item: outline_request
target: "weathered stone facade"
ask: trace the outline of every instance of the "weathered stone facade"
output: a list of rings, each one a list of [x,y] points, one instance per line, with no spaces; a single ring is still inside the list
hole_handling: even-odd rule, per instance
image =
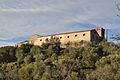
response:
[[[105,30],[102,28],[95,28],[97,29],[92,29],[81,31],[70,32],[57,34],[51,35],[42,36],[38,35],[33,35],[28,41],[22,42],[17,44],[18,47],[22,45],[23,44],[27,44],[27,43],[40,46],[41,46],[43,42],[44,44],[46,39],[50,39],[52,37],[58,37],[59,38],[61,43],[64,44],[68,43],[69,42],[76,42],[85,41],[98,42],[102,40],[103,38],[104,40],[104,34]]]

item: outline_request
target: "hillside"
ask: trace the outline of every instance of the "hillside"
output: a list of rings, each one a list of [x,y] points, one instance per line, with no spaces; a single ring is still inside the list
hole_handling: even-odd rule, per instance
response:
[[[43,43],[41,47],[39,46],[34,46],[29,44],[23,45],[20,47],[15,47],[11,46],[1,47],[0,50],[0,80],[119,80],[120,78],[120,45],[111,43],[109,42],[101,42],[98,44],[89,42],[69,43],[65,45],[66,47],[64,48],[60,47],[60,43],[59,40],[50,40],[45,43]]]

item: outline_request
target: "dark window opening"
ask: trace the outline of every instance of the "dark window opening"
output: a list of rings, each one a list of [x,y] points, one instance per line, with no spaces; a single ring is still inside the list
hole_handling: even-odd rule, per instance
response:
[[[39,40],[42,41],[42,39]]]
[[[49,41],[49,39],[47,37],[45,41]]]
[[[77,37],[77,35],[74,36]]]
[[[69,38],[69,36],[66,37]]]
[[[59,38],[62,39],[62,37]]]
[[[85,34],[82,35],[85,36]]]

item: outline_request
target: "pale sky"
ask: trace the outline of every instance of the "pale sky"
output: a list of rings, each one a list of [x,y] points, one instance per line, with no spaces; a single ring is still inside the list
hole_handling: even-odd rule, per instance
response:
[[[106,29],[109,29],[109,34],[120,34],[120,17],[115,16],[118,14],[119,14],[114,3],[114,1],[116,1],[120,3],[120,0],[0,0],[0,46],[11,45],[13,45],[19,42],[26,40],[33,35],[36,34],[42,35],[59,33],[63,32],[76,31],[87,29],[97,28],[98,27],[102,27]]]

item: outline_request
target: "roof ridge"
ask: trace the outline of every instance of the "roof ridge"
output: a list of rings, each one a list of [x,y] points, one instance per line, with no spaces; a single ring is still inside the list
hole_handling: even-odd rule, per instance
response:
[[[76,33],[80,32],[84,32],[94,30],[97,28],[94,29],[91,29],[79,31],[68,32],[55,34],[42,36],[41,37],[53,36],[65,34]]]

